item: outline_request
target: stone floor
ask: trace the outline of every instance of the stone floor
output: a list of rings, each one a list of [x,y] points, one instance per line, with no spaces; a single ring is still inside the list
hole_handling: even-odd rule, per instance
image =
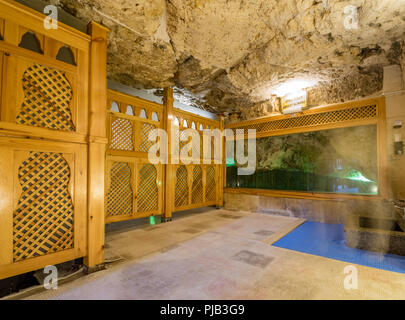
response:
[[[348,290],[344,289],[344,269],[348,263],[274,247],[271,244],[301,224],[303,220],[286,217],[252,213],[210,209],[205,211],[199,211],[166,224],[112,230],[107,233],[107,241],[106,258],[113,261],[121,257],[121,261],[108,265],[106,270],[95,273],[63,285],[56,290],[43,292],[29,297],[29,299],[405,299],[405,275],[362,266],[356,266],[358,271],[358,290]]]

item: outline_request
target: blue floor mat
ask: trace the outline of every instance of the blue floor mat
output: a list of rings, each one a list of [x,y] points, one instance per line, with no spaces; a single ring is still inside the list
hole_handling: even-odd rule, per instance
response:
[[[338,224],[329,224],[313,222],[306,222],[272,245],[274,246],[328,258],[360,265],[401,273],[405,273],[405,257],[392,254],[377,253],[364,250],[350,248],[346,246],[345,239],[344,225]]]

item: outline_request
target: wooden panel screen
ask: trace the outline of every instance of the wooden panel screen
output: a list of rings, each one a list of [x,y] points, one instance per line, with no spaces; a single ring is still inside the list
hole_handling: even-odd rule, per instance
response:
[[[25,97],[19,113],[16,119],[16,123],[64,131],[74,131],[74,126],[69,105],[72,97],[72,89],[68,81],[62,72],[53,68],[49,68],[39,64],[34,64],[25,71],[22,79],[23,89]]]
[[[157,142],[155,141],[150,141],[148,137],[149,137],[149,135],[153,130],[157,129],[157,126],[152,124],[144,123],[143,123],[141,127],[141,133],[139,149],[140,152],[148,152],[151,147]]]
[[[195,166],[193,169],[193,173],[192,194],[192,204],[198,204],[203,202],[203,190],[202,171],[201,166]]]
[[[57,30],[46,30],[43,23],[44,15],[11,1],[0,0],[0,164],[0,243],[0,279],[81,257],[86,256],[87,238],[87,152],[88,130],[89,52],[91,40],[89,36],[73,30],[60,23]],[[58,53],[63,46],[72,53],[74,65],[65,61]]]
[[[133,211],[133,193],[131,181],[132,171],[129,163],[119,162],[114,162],[111,167],[109,172],[110,176],[110,187],[107,194],[107,213],[109,216],[132,215]]]
[[[147,158],[147,153],[152,145],[157,141],[149,141],[149,135],[152,130],[164,127],[161,120],[163,117],[163,106],[158,104],[135,97],[109,90],[108,93],[107,112],[109,117],[109,146],[108,155],[126,155]]]
[[[16,270],[26,271],[39,268],[45,264],[55,264],[85,255],[86,237],[85,227],[87,218],[86,193],[87,147],[84,145],[60,142],[34,141],[28,141],[23,139],[0,137],[0,160],[3,165],[0,171],[2,186],[0,194],[2,200],[0,221],[1,227],[0,240],[2,244],[0,252],[0,272],[6,277]]]
[[[160,214],[162,209],[161,190],[161,180],[158,178],[162,176],[162,165],[152,165],[146,160],[133,157],[113,157],[109,156],[107,163],[106,217],[106,223],[121,221],[139,218],[147,216]]]
[[[107,178],[106,193],[106,223],[128,220],[154,215],[161,214],[163,209],[163,168],[161,164],[157,165],[150,164],[148,160],[148,150],[158,141],[149,141],[149,133],[155,129],[163,128],[163,106],[158,104],[111,90],[108,91],[107,111],[109,122],[109,141],[107,153],[107,163],[106,174]]]
[[[73,202],[68,188],[70,180],[70,168],[62,154],[47,152],[30,152],[29,156],[21,165],[18,171],[18,177],[22,190],[17,207],[13,215],[13,253],[14,261],[21,261],[29,258],[41,256],[51,253],[73,248]]]
[[[130,120],[117,117],[118,118],[114,118],[111,125],[111,141],[109,147],[110,149],[115,150],[130,151],[134,151],[133,133],[134,129],[132,124]]]
[[[369,119],[375,119],[377,116],[377,109],[376,105],[371,105],[351,109],[339,110],[322,113],[306,115],[277,120],[264,123],[260,123],[246,126],[245,129],[255,129],[259,132],[266,132],[287,129],[319,125],[331,124],[346,121]]]
[[[159,197],[157,181],[157,170],[155,165],[149,164],[143,164],[140,168],[138,173],[139,175],[138,191],[137,212],[154,212],[158,210],[158,197]]]
[[[220,129],[220,123],[217,121],[200,117],[181,110],[175,109],[173,113],[174,118],[173,122],[176,130],[176,137],[179,142],[179,152],[191,141],[191,137],[188,141],[181,141],[180,137],[184,136],[187,129],[195,129],[200,136],[200,145],[193,145],[188,154],[192,160],[192,164],[182,164],[181,159],[179,164],[173,165],[173,173],[174,177],[173,181],[166,181],[174,191],[171,201],[173,205],[173,211],[180,211],[200,207],[216,205],[219,201],[221,191],[219,182],[222,165],[214,162],[220,158],[221,146],[217,144],[217,159],[214,158],[214,137],[211,138],[211,157],[205,157],[203,150],[203,130],[208,129],[212,130],[216,129]],[[197,160],[191,156],[198,151],[200,156]],[[198,160],[199,164],[195,163]]]
[[[217,191],[216,184],[215,173],[215,169],[213,166],[209,166],[206,170],[206,200],[209,201],[215,201],[216,199],[216,189]]]
[[[217,204],[219,193],[218,184],[220,165],[175,165],[175,177],[173,186],[174,188],[174,211],[181,211],[193,208],[208,206]]]
[[[186,166],[182,165],[177,168],[176,173],[175,195],[175,207],[177,208],[187,206],[189,203],[189,195],[188,174]]]

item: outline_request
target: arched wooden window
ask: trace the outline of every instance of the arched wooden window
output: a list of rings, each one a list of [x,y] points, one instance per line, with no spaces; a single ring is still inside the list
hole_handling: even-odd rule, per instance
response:
[[[120,112],[118,103],[114,101],[113,100],[111,107],[111,109],[109,110],[116,112]]]
[[[38,39],[34,33],[30,31],[27,31],[23,36],[19,45],[19,47],[27,49],[38,53],[43,54],[40,43]]]
[[[153,112],[152,115],[152,120],[156,121],[160,121],[159,120],[158,116],[156,112]]]
[[[139,116],[141,118],[147,119],[147,115],[145,109],[142,109]]]
[[[70,47],[66,46],[64,46],[60,48],[56,57],[57,60],[73,65],[76,65],[75,58],[73,53]]]
[[[131,116],[135,116],[134,115],[133,109],[131,105],[128,105],[126,110],[126,114]]]

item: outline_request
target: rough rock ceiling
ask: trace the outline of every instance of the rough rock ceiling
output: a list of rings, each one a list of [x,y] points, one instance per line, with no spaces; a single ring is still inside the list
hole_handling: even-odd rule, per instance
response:
[[[249,107],[266,103],[277,86],[290,79],[299,79],[308,81],[314,85],[330,86],[345,79],[354,79],[361,73],[363,86],[381,81],[381,66],[398,63],[401,52],[400,40],[405,39],[405,0],[202,0],[49,0],[52,4],[57,4],[70,13],[84,21],[95,20],[110,28],[108,51],[108,78],[139,88],[160,88],[175,84],[177,95],[206,109],[222,112],[240,111]],[[347,16],[344,11],[349,4],[359,8],[359,25],[357,30],[346,30],[344,23]],[[357,86],[345,85],[346,90],[354,90],[362,96],[370,91]]]

